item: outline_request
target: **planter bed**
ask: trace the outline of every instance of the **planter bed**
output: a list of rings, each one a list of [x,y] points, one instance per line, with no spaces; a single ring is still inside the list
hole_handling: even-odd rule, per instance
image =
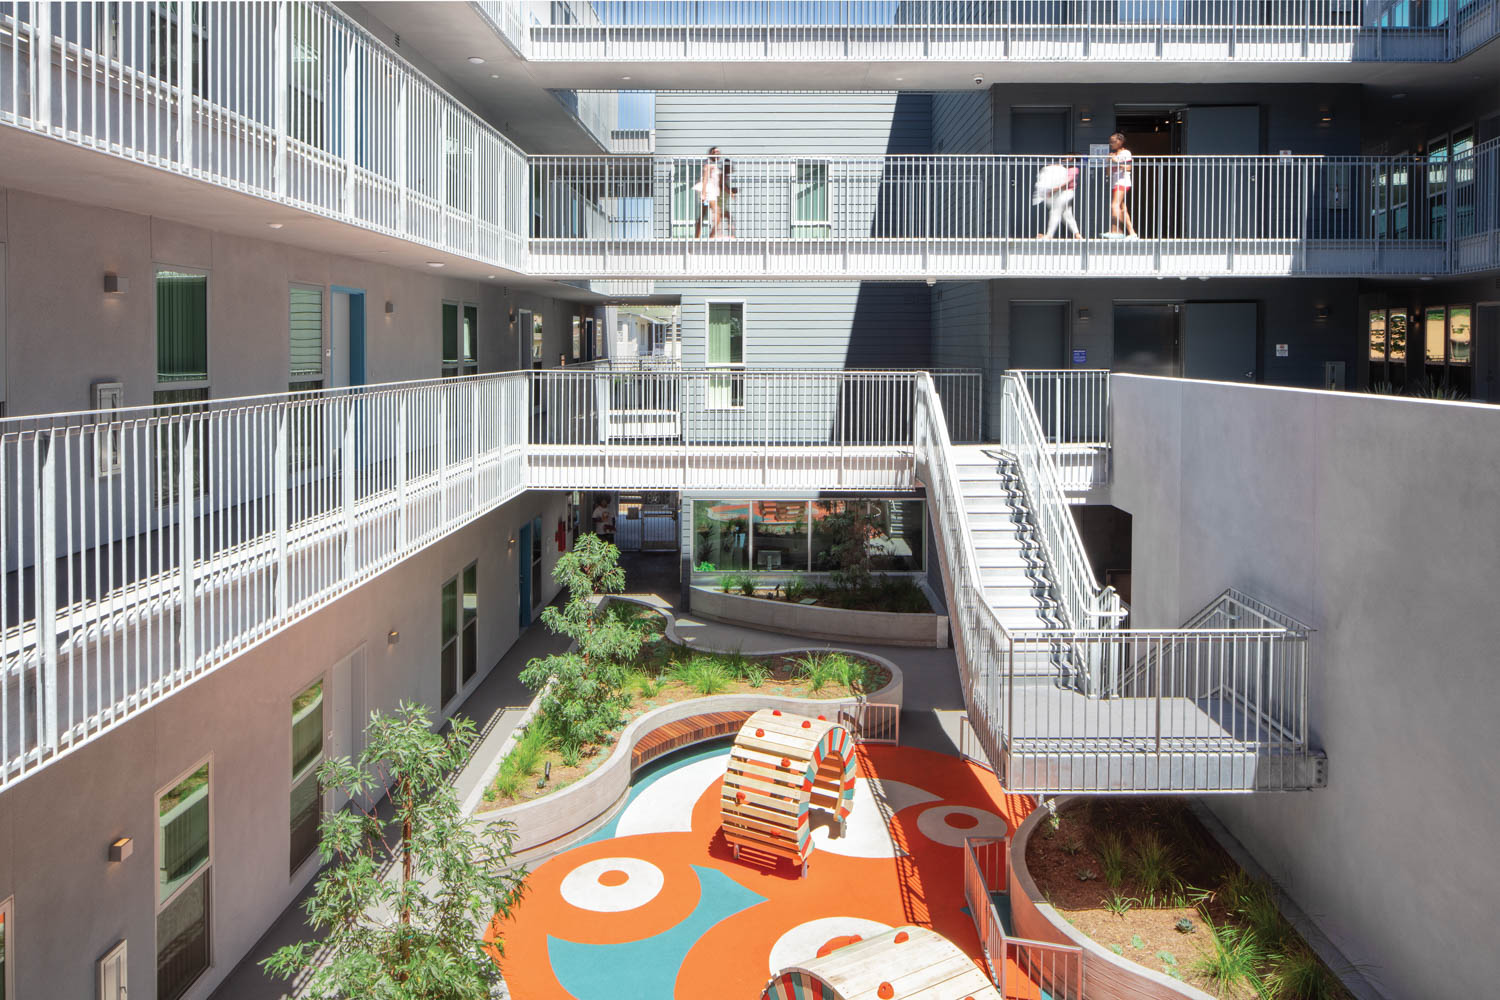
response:
[[[691,609],[694,616],[802,637],[878,644],[945,648],[948,644],[948,618],[933,612],[917,613],[855,610],[733,593],[702,586],[693,586],[691,590]]]
[[[484,782],[487,797],[478,807],[484,820],[503,819],[516,824],[516,851],[528,851],[575,835],[608,814],[626,795],[635,768],[635,746],[663,726],[714,713],[747,712],[762,708],[778,708],[790,712],[834,717],[838,711],[854,711],[862,701],[900,705],[903,685],[899,668],[885,659],[868,654],[831,650],[787,650],[743,658],[767,664],[771,672],[759,686],[737,679],[715,694],[703,696],[679,680],[669,680],[648,697],[640,688],[638,676],[625,721],[614,743],[567,767],[556,750],[547,750],[540,759],[552,762],[551,782],[539,790],[534,777],[525,780],[515,796],[497,801],[489,793],[499,769],[522,735],[519,729],[508,741]],[[823,655],[836,652],[864,662],[875,680],[868,695],[833,686],[811,693],[806,680],[789,676],[794,659],[808,652]],[[669,655],[687,659],[718,654],[700,646],[688,649],[679,644],[672,616],[661,611],[662,635],[654,647],[644,651],[640,661],[649,666]],[[663,652],[670,644],[679,652]],[[535,701],[526,718],[534,716]]]
[[[1221,997],[1227,1000],[1298,1000],[1308,993],[1283,983],[1295,962],[1306,977],[1320,978],[1331,992],[1311,994],[1343,999],[1349,995],[1275,908],[1274,888],[1251,880],[1179,800],[1156,798],[1074,799],[1063,803],[1054,818],[1039,810],[1020,828],[1012,844],[1012,904],[1019,933],[1084,946],[1090,1000],[1131,997]],[[1254,965],[1259,986],[1248,977],[1220,980],[1204,967],[1222,951],[1216,933],[1231,945],[1243,934],[1265,953]],[[1154,848],[1164,860],[1148,863]]]

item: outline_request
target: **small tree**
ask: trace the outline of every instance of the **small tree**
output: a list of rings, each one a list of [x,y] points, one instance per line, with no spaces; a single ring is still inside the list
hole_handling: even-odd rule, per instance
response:
[[[831,575],[836,586],[848,590],[861,590],[870,586],[870,542],[882,533],[882,523],[872,512],[873,503],[864,501],[832,501],[823,505],[825,512],[819,525],[819,534],[829,541],[828,551],[835,567]]]
[[[597,613],[594,596],[622,592],[626,580],[618,563],[619,549],[591,534],[579,537],[573,550],[560,557],[552,575],[570,595],[563,608],[546,607],[541,619],[554,633],[570,638],[576,647],[566,652],[531,660],[521,674],[521,681],[536,690],[548,686],[539,710],[543,721],[568,750],[603,742],[618,723],[628,700],[624,690],[628,664],[638,655],[646,635],[640,624]]]
[[[304,906],[311,924],[325,939],[283,946],[261,963],[270,974],[286,978],[307,975],[306,996],[323,1000],[486,1000],[499,973],[486,948],[501,949],[499,938],[486,942],[484,935],[495,915],[508,915],[521,893],[525,870],[512,867],[513,831],[509,823],[474,824],[464,815],[449,777],[463,765],[476,734],[472,721],[455,718],[446,737],[431,731],[426,706],[402,703],[394,714],[374,713],[366,730],[367,746],[356,762],[345,757],[324,761],[318,772],[320,787],[342,789],[355,806],[327,813],[320,824],[320,858],[327,868]],[[380,793],[388,784],[394,814],[389,824],[360,805],[368,793]],[[393,872],[381,871],[387,862],[393,862]]]

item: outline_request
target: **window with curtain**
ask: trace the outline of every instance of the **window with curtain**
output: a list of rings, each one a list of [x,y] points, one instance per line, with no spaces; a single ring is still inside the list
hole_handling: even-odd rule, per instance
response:
[[[208,379],[208,330],[207,275],[161,268],[156,275],[157,378],[159,382],[204,381]]]
[[[292,750],[290,805],[290,873],[294,874],[316,852],[322,809],[322,791],[317,775],[324,753],[324,715],[323,682],[319,679],[292,699],[291,737]]]
[[[476,374],[478,370],[477,359],[477,306],[448,302],[443,302],[442,307],[442,376],[447,377]]]
[[[323,332],[323,291],[321,287],[291,286],[289,293],[289,381],[294,386],[320,388],[323,375],[324,343]]]
[[[831,236],[831,223],[828,175],[828,163],[819,161],[798,162],[795,168],[792,199],[793,211],[791,234],[793,238],[827,238]]]
[[[178,418],[159,422],[153,431],[153,441],[157,454],[153,467],[155,493],[158,506],[169,506],[177,502],[179,496],[181,460],[184,439],[187,434],[193,434],[194,469],[192,481],[192,494],[194,498],[204,494],[209,466],[208,446],[210,441],[204,430],[204,422],[193,415],[206,410],[207,403],[209,390],[205,387],[158,390],[153,393],[153,405],[175,407],[168,415]]]
[[[693,236],[696,222],[702,210],[701,199],[694,187],[701,174],[702,165],[691,162],[678,162],[673,165],[672,182],[670,232],[671,238],[687,238]]]
[[[707,362],[709,367],[744,367],[744,306],[740,303],[707,303],[708,329]],[[710,376],[708,384],[708,407],[713,408],[728,408],[744,406],[744,376],[740,374]]]
[[[157,845],[158,897],[156,942],[157,948],[157,996],[163,1000],[175,1000],[183,995],[210,965],[210,880],[211,856],[210,825],[210,765],[206,763],[158,797]]]

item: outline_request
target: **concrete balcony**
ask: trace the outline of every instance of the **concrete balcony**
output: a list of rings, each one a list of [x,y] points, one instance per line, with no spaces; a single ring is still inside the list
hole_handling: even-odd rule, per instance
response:
[[[676,279],[967,279],[993,277],[1423,276],[1500,267],[1500,143],[1490,142],[1449,163],[1413,157],[1207,156],[1136,157],[1125,203],[1139,238],[1125,238],[1111,219],[1111,190],[1117,179],[1105,158],[1080,157],[1068,206],[1083,238],[1074,239],[1065,216],[1051,239],[1038,238],[1049,228],[1049,204],[1034,193],[1043,170],[1062,171],[1059,158],[1021,156],[737,157],[720,167],[725,191],[705,210],[699,192],[705,162],[702,157],[532,157],[533,226],[527,269],[545,276]]]

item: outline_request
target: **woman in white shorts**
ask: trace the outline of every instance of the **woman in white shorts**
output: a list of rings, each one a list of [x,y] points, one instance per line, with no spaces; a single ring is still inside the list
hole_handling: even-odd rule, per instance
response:
[[[695,228],[695,238],[701,238],[703,217],[706,211],[710,219],[710,238],[717,234],[720,222],[720,199],[722,184],[722,171],[718,161],[720,154],[718,147],[711,147],[701,172],[700,178],[693,188],[700,201]]]
[[[1132,155],[1125,147],[1123,134],[1116,132],[1109,137],[1111,190],[1111,228],[1106,235],[1111,238],[1138,239],[1125,199],[1132,188]]]

